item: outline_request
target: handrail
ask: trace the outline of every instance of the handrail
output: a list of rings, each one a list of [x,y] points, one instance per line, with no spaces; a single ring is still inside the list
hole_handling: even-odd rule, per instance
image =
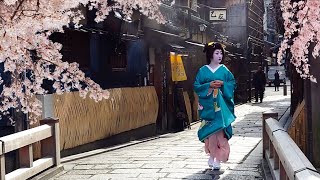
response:
[[[30,129],[16,133],[6,136],[0,138],[0,180],[18,180],[27,179],[34,176],[43,171],[51,167],[60,165],[60,151],[59,128],[59,119],[45,119],[40,121],[41,126]],[[5,169],[5,154],[15,150],[18,150],[19,158],[19,168],[10,173],[6,174]],[[32,144],[37,142],[40,141],[41,145],[41,158],[33,162],[33,153]]]
[[[286,130],[281,127],[278,121],[273,118],[264,118],[263,127],[263,153],[264,157],[268,163],[273,179],[278,180],[278,179],[283,180],[283,179],[298,180],[320,179],[320,175],[315,168],[292,139],[286,131]]]

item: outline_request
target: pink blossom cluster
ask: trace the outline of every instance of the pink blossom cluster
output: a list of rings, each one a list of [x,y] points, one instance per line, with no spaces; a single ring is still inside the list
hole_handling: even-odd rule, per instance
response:
[[[137,9],[143,14],[160,22],[165,22],[160,12],[158,4],[161,0],[117,0],[108,5],[107,0],[7,0],[2,0],[0,3],[0,63],[4,64],[5,73],[10,74],[10,83],[5,84],[1,78],[0,83],[5,86],[1,94],[0,113],[7,114],[9,109],[16,108],[20,106],[22,111],[31,115],[31,119],[41,115],[41,111],[42,103],[34,96],[48,93],[42,87],[44,80],[50,80],[54,81],[53,87],[58,94],[69,92],[73,89],[78,89],[81,97],[85,98],[87,95],[96,101],[100,101],[109,97],[109,92],[104,90],[81,71],[77,63],[62,62],[62,55],[59,51],[63,48],[61,44],[52,42],[48,37],[55,32],[63,32],[63,27],[72,22],[79,27],[79,21],[85,18],[81,10],[80,6],[87,6],[97,9],[97,16],[95,20],[98,22],[106,18],[109,12],[115,9],[121,9],[123,13],[129,16],[133,13],[133,9]]]
[[[291,2],[291,0],[281,0],[281,9],[283,13],[285,33],[284,36],[284,40],[281,44],[278,55],[278,60],[279,62],[283,59],[285,51],[289,48],[291,55],[292,53],[291,63],[295,66],[297,71],[303,79],[309,78],[312,82],[316,82],[316,78],[310,73],[309,55],[313,55],[315,58],[319,56],[320,44],[320,0],[305,0],[297,2]],[[312,52],[309,52],[311,43],[316,44],[313,48]]]

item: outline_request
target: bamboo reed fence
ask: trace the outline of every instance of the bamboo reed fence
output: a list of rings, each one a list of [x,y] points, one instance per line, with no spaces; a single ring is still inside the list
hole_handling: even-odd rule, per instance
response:
[[[154,87],[139,87],[137,88],[122,88],[110,89],[110,98],[106,100],[103,100],[97,103],[89,98],[83,99],[79,96],[78,92],[66,93],[62,95],[53,95],[53,109],[54,117],[60,118],[60,140],[61,150],[68,149],[99,140],[124,132],[148,125],[156,123],[158,111],[158,98]]]

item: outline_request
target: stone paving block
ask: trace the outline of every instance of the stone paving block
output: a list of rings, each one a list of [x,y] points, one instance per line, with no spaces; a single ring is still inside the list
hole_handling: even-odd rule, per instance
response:
[[[248,176],[244,176],[232,175],[228,174],[230,175],[221,175],[214,178],[214,180],[222,179],[225,180],[263,180],[263,178],[262,177]]]
[[[233,160],[231,159],[237,160],[241,160],[245,158],[248,153],[249,152],[246,152],[242,154],[235,154],[231,153],[229,157],[229,160]]]
[[[244,171],[248,171],[259,172],[259,169],[256,167],[248,167],[236,166],[234,167],[227,167],[227,170]]]
[[[88,178],[92,177],[92,175],[64,175],[60,176],[54,179],[58,180],[62,180],[77,179],[90,179]]]
[[[250,176],[261,177],[261,174],[259,172],[249,171],[244,171],[238,170],[240,171],[234,170],[227,170],[223,173],[225,174],[229,174],[241,176]]]
[[[252,164],[226,164],[224,165],[231,169],[234,169],[241,168],[239,169],[244,168],[252,168],[257,170],[259,166],[260,165]]]
[[[160,161],[162,160],[156,161],[150,161],[147,159],[143,160],[137,161],[132,161],[129,163],[142,164],[146,164],[150,163],[159,164],[168,164],[172,162],[173,161]]]
[[[101,180],[99,179],[103,180],[107,179],[120,178],[124,178],[128,179],[129,178],[137,178],[139,174],[140,173],[129,173],[127,174],[98,174],[91,177],[90,180],[92,179],[95,180]]]
[[[140,151],[145,150],[156,150],[160,148],[160,146],[145,146],[148,144],[143,144],[142,146],[141,144],[136,146],[132,149],[135,150],[142,150]]]
[[[93,168],[95,165],[76,165],[76,166],[72,168],[75,170],[85,170]]]
[[[120,155],[124,158],[130,158],[134,157],[139,158],[147,158],[151,156],[151,154],[123,154],[125,155]],[[124,161],[126,161],[125,159]]]
[[[160,164],[149,163],[145,164],[140,168],[145,169],[159,169],[159,167],[164,168],[182,168],[186,166],[186,164],[171,164],[165,163],[167,164]]]
[[[197,168],[202,169],[200,168],[204,169],[208,168],[208,165],[207,164],[203,165],[191,164],[189,164],[184,167],[184,168],[188,169],[192,169]]]
[[[71,164],[63,164],[64,170],[67,171],[71,170],[78,164],[69,163]]]
[[[190,179],[194,180],[199,179],[212,180],[213,178],[213,176],[205,174],[196,174],[180,173],[171,173],[166,177],[171,178],[175,178],[186,179]]]
[[[222,168],[219,170],[214,170],[208,169],[207,172],[206,170],[204,174],[210,175],[214,177],[218,176],[222,174],[227,170]]]
[[[78,164],[86,165],[93,164],[118,164],[127,163],[131,163],[134,161],[124,160],[112,160],[106,159],[100,158],[102,159],[92,159],[85,161],[78,162]]]
[[[187,162],[185,161],[186,166],[187,165],[194,165],[203,166],[207,166],[208,164],[207,165],[208,159],[207,159],[203,161],[194,161],[196,162],[189,161]]]
[[[110,173],[115,174],[119,174],[134,173],[156,173],[160,171],[160,169],[115,169],[111,171],[110,172]]]
[[[55,175],[55,177],[58,177],[63,175],[67,173],[69,171],[64,170],[63,171]]]
[[[200,151],[194,152],[189,152],[175,151],[168,151],[170,152],[166,152],[166,154],[171,155],[182,155],[189,156],[193,154],[198,154],[199,152]]]
[[[247,164],[254,164],[258,165],[261,164],[262,160],[262,157],[261,159],[253,160],[246,160],[242,163]]]
[[[176,168],[178,169],[172,168],[164,168],[159,171],[162,173],[186,173],[201,174],[205,172],[206,170],[206,168],[197,168],[189,169],[181,168],[183,169]]]
[[[245,161],[260,161],[263,159],[261,158],[262,156],[263,155],[259,156],[253,156],[250,154],[246,159]]]
[[[188,158],[184,161],[189,162],[201,162],[206,161],[204,162],[208,161],[209,156],[208,158],[207,154],[204,158]]]
[[[243,160],[243,158],[239,159],[230,159],[229,158],[228,163],[241,163]]]
[[[113,164],[103,164],[101,165],[96,165],[91,169],[107,169]]]
[[[163,154],[162,154],[158,155],[151,155],[150,158],[178,158],[178,155]]]
[[[169,174],[167,173],[143,173],[139,175],[138,178],[162,178],[167,176]]]
[[[125,163],[127,164],[114,164],[109,167],[109,168],[114,169],[126,169],[139,168],[143,166],[144,165],[140,163],[134,164],[133,163],[131,164]]]
[[[172,158],[160,158],[162,157],[156,158],[155,157],[153,158],[149,157],[147,158],[134,157],[127,159],[130,161],[134,161],[132,162],[137,161],[147,161],[145,160],[150,161],[157,161],[170,162],[174,159]]]
[[[72,171],[69,171],[65,174],[68,175],[89,175],[102,174],[106,174],[110,172],[110,170],[70,170]]]
[[[258,137],[262,138],[262,131],[258,132],[249,133],[247,132],[242,134],[238,134],[244,137]]]
[[[123,178],[119,177],[121,178],[110,178],[110,180],[158,180],[158,178],[140,178],[142,177],[136,178]]]
[[[237,159],[241,158],[242,159],[247,155],[249,151],[245,151],[247,152],[240,152],[242,153],[238,152],[240,153],[231,152],[229,158],[230,159]]]

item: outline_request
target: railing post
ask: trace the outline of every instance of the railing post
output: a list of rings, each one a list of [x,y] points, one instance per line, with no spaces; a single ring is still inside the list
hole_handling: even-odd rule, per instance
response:
[[[283,95],[286,96],[287,96],[287,85],[285,83],[283,86]]]
[[[274,170],[275,170],[279,169],[279,165],[280,161],[279,162],[279,157],[276,151],[274,153]]]
[[[5,154],[3,152],[3,144],[4,143],[0,142],[0,180],[5,180],[5,173],[6,175],[5,170]]]
[[[287,175],[285,170],[281,162],[280,163],[280,180],[287,180]]]
[[[274,152],[275,150],[273,145],[271,141],[269,141],[269,150],[270,154],[269,158],[272,159],[270,158],[274,158]]]
[[[19,165],[20,167],[24,167],[29,168],[33,166],[33,153],[32,144],[27,146],[26,146],[19,149]]]
[[[263,132],[263,156],[264,160],[266,158],[265,154],[265,150],[269,147],[269,140],[268,135],[266,131],[266,119],[272,118],[278,120],[278,113],[267,111],[262,114],[262,118]],[[270,153],[271,155],[271,150],[273,149],[270,149]]]
[[[56,166],[60,165],[60,141],[59,132],[60,134],[59,125],[59,120],[50,118],[51,119],[46,119],[40,120],[40,125],[47,124],[53,127],[53,136],[44,140],[41,141],[41,151],[42,157],[49,156],[53,156],[55,160],[55,162],[54,162]]]

